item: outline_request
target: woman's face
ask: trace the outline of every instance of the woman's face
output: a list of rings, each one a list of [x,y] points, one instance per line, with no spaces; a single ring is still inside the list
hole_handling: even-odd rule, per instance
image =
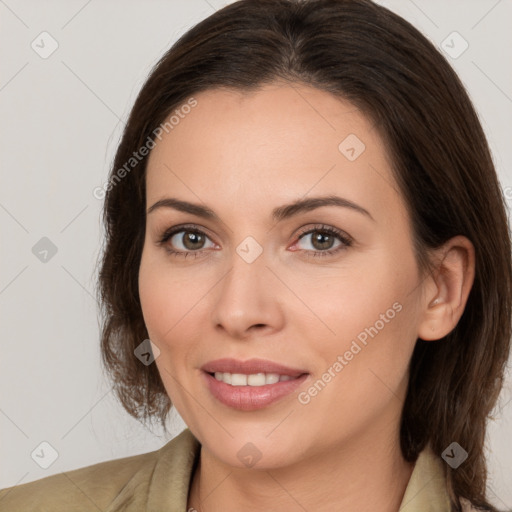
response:
[[[252,93],[214,89],[194,96],[198,104],[182,114],[151,151],[147,171],[147,209],[164,199],[183,202],[157,206],[147,214],[146,235],[139,275],[140,298],[149,337],[161,352],[155,361],[170,398],[188,426],[209,453],[230,466],[280,467],[323,454],[398,442],[398,425],[408,378],[408,365],[418,334],[423,290],[413,250],[410,221],[393,177],[384,144],[371,122],[354,106],[320,90],[304,86],[272,84]],[[324,198],[334,199],[331,204],[320,205]],[[159,243],[171,227],[175,232]]]

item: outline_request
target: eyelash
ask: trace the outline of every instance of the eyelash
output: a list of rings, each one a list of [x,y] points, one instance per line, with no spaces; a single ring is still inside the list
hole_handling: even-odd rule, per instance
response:
[[[330,226],[320,224],[299,233],[298,240],[302,239],[305,236],[317,232],[333,236],[342,242],[337,248],[320,251],[314,251],[306,250],[307,257],[325,257],[332,256],[342,250],[344,250],[352,245],[353,241],[350,237],[339,230]],[[164,246],[168,240],[178,233],[183,232],[189,232],[202,235],[209,238],[205,233],[194,225],[181,225],[166,230],[159,238],[157,245]],[[178,251],[173,249],[166,245],[165,248],[168,253],[175,257],[182,257],[186,258],[190,255],[196,259],[205,249],[201,249],[196,251]]]

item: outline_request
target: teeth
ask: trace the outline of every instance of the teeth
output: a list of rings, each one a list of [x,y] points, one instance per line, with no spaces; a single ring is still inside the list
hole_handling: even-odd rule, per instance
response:
[[[223,372],[215,372],[215,379],[234,386],[252,386],[256,387],[270,384],[274,384],[281,381],[287,381],[292,379],[292,377],[287,375],[280,375],[276,373],[265,373],[249,374],[251,375]]]

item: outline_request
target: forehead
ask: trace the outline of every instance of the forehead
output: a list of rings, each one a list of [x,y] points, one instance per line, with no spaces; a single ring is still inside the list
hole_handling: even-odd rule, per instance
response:
[[[147,204],[152,204],[167,193],[197,202],[198,198],[214,207],[215,200],[238,197],[242,206],[258,208],[271,201],[279,204],[295,200],[309,193],[322,194],[340,193],[354,201],[371,205],[371,209],[387,209],[390,201],[400,201],[391,171],[391,165],[383,142],[371,120],[352,104],[324,91],[296,84],[271,84],[252,91],[221,89],[208,90],[195,95],[196,106],[183,112],[168,131],[163,133],[150,155],[147,168]]]

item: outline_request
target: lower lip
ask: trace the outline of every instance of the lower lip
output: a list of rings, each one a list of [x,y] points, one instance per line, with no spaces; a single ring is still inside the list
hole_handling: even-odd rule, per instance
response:
[[[249,411],[261,409],[294,392],[307,378],[309,374],[304,374],[299,377],[294,379],[261,386],[232,386],[216,379],[216,378],[208,373],[203,372],[208,387],[213,396],[223,404],[232,408],[245,411]]]

